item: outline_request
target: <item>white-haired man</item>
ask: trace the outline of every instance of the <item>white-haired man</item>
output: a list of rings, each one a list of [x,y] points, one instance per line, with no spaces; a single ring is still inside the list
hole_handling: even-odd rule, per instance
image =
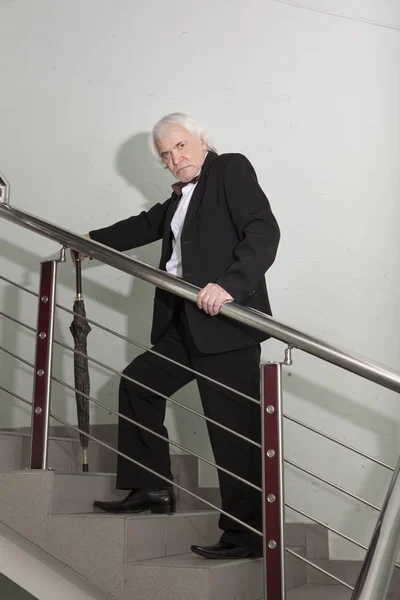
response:
[[[260,342],[268,336],[222,316],[216,316],[225,302],[234,301],[270,314],[265,277],[265,273],[274,261],[280,236],[279,229],[266,197],[258,184],[255,172],[249,161],[241,154],[217,154],[206,134],[193,119],[180,112],[162,118],[155,126],[150,139],[153,149],[177,180],[171,198],[147,211],[105,228],[89,232],[89,237],[121,252],[162,239],[160,268],[201,288],[195,305],[156,288],[151,339],[155,353],[146,352],[134,360],[124,371],[125,375],[167,397],[196,378],[206,417],[254,441],[260,442],[260,406],[243,396],[259,397]],[[127,497],[117,502],[95,502],[96,507],[109,512],[134,513],[149,510],[154,513],[174,513],[176,504],[172,481],[167,429],[164,425],[166,401],[157,394],[123,377],[120,384],[119,407],[123,414],[162,436],[157,437],[123,419],[119,421],[119,450],[167,479],[172,484],[119,456],[117,488],[129,490]],[[207,420],[208,431],[217,465],[258,486],[261,482],[261,457],[259,448]],[[262,553],[261,538],[222,513],[219,524],[223,532],[220,541],[211,546],[191,546],[192,551],[207,558],[230,558],[259,557]],[[259,491],[218,469],[223,511],[259,530],[262,528],[261,495]],[[181,364],[207,376],[203,377],[175,364]],[[213,383],[210,378],[221,382],[225,388]],[[227,387],[237,390],[241,395],[236,394]],[[176,362],[164,360],[163,355]]]

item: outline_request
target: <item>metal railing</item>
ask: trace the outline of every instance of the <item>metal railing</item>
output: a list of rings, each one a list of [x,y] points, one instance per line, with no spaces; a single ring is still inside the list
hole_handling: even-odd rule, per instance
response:
[[[136,276],[192,302],[196,300],[198,288],[151,266],[123,255],[98,243],[75,234],[28,213],[19,210],[6,203],[8,196],[7,181],[0,179],[0,216],[9,221],[36,232],[73,249],[98,259],[118,269]],[[270,429],[270,417],[279,418],[271,430],[275,435],[274,448],[263,446],[263,483],[265,515],[274,513],[272,521],[276,528],[269,532],[267,519],[264,528],[264,560],[277,561],[281,570],[280,582],[275,578],[269,592],[279,589],[279,599],[285,599],[284,582],[284,566],[283,497],[282,474],[283,454],[281,446],[281,421],[279,417],[281,400],[280,365],[269,365],[264,378],[270,379],[268,396],[268,403],[262,405],[264,430]],[[396,392],[400,391],[400,374],[364,357],[359,357],[298,331],[254,310],[232,303],[224,306],[220,312],[228,317],[260,330],[290,345],[361,376]],[[383,600],[386,596],[393,570],[400,538],[399,508],[400,480],[399,474],[400,460],[393,476],[361,574],[353,593],[352,600]],[[78,432],[77,427],[64,422],[50,413],[42,412],[47,407],[34,404],[33,420],[38,416],[44,428],[49,415]],[[387,468],[391,467],[361,452],[290,417],[286,416],[290,420],[342,445]],[[365,502],[360,498],[294,463],[286,461],[296,467],[360,501]],[[43,359],[46,363],[46,377],[51,368],[51,349],[46,348]],[[273,477],[277,477],[274,487],[275,494],[268,494],[267,486]],[[327,528],[361,547],[360,543],[331,528]],[[2,386],[3,390],[25,402],[30,403]],[[83,432],[89,437],[102,445],[110,446]],[[143,346],[119,334],[115,334],[125,340]],[[349,585],[335,577],[331,577],[351,589]],[[199,497],[205,503],[220,511],[217,507]],[[106,368],[110,368],[90,357],[88,358]],[[36,368],[41,359],[37,356],[36,365],[29,365]],[[50,390],[48,384],[46,393],[49,401]],[[40,292],[40,298],[47,297],[47,293]],[[306,515],[289,504],[289,508]],[[276,457],[275,468],[269,469]],[[301,560],[309,564],[302,556],[296,555]],[[64,382],[57,380],[61,384],[73,389]],[[366,504],[373,508],[380,509],[370,503]],[[251,401],[258,402],[255,398],[247,397]],[[125,418],[116,411],[112,411],[120,417]],[[124,455],[129,461],[138,462]],[[98,404],[96,400],[88,396],[90,400]],[[32,451],[34,448],[34,441],[32,436]],[[194,494],[182,488],[185,493]],[[253,440],[245,440],[257,445]],[[122,454],[111,447],[112,451]],[[204,460],[201,456],[196,455],[200,460]],[[123,376],[117,371],[109,369]]]
[[[289,420],[312,431],[317,434],[354,452],[392,471],[392,467],[332,437],[288,416],[283,416]],[[376,510],[380,508],[346,490],[300,466],[285,458],[286,463],[305,472],[358,501]],[[361,548],[367,550],[366,546],[313,517],[290,504],[286,502],[286,507],[292,510]],[[110,329],[92,319],[88,319],[89,323],[144,350],[151,351],[147,346]],[[83,394],[88,400],[121,418],[125,419],[151,433],[151,430],[128,418],[90,396]],[[89,361],[92,361],[109,371],[134,382],[140,386],[147,387],[136,380],[133,380],[124,374],[111,368],[107,365],[88,356]],[[0,312],[4,317],[34,333],[36,332],[35,328],[7,314]],[[38,294],[1,275],[0,279],[36,297]],[[214,422],[201,414],[176,401],[168,399],[173,403],[203,419]],[[234,392],[250,400],[259,404],[259,401],[238,392],[217,381],[211,380],[217,385]],[[195,456],[200,460],[215,465],[197,454],[171,441],[171,445],[178,447]],[[54,376],[52,380],[72,391],[77,391],[74,387]],[[54,339],[54,343],[72,352],[80,354],[70,346]],[[232,433],[261,449],[261,445],[232,431]],[[57,308],[73,315],[73,311],[57,303]],[[193,374],[203,377],[203,374],[180,364],[181,368],[189,369]],[[16,359],[23,360],[19,357],[5,348],[0,348]],[[168,357],[155,353],[161,358],[167,361],[171,361]],[[24,363],[33,368],[33,364],[23,359]],[[323,569],[317,569],[329,576],[331,575]],[[205,500],[200,496],[196,496],[201,501]],[[301,561],[303,556],[297,556]],[[335,577],[335,581],[342,581]],[[217,426],[222,426],[214,421]],[[111,451],[115,450],[108,446]],[[179,363],[172,361],[175,365]],[[213,508],[218,508],[213,504]],[[400,565],[396,565],[399,569]]]
[[[128,274],[135,276],[195,304],[199,288],[143,262],[122,254],[99,243],[76,234],[29,213],[0,202],[0,217],[55,241],[62,245],[87,255]],[[220,313],[222,315],[266,333],[277,339],[337,366],[347,370],[396,392],[400,393],[400,377],[399,373],[365,357],[358,356],[314,337],[310,336],[256,310],[231,302],[222,306]]]

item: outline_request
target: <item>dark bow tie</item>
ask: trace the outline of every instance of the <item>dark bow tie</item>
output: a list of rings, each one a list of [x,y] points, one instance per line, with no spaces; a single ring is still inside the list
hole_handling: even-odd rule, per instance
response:
[[[190,183],[197,183],[199,179],[200,175],[195,176],[191,181],[187,182],[183,182],[179,181],[175,183],[171,186],[175,194],[179,197],[182,195],[182,188],[189,184]]]

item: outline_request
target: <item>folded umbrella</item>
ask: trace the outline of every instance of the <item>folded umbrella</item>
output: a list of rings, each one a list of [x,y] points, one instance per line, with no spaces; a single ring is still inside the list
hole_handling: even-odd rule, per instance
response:
[[[76,296],[73,307],[74,317],[72,322],[70,328],[74,341],[74,349],[82,354],[74,353],[74,371],[75,393],[77,409],[78,426],[80,430],[90,434],[89,400],[81,394],[90,395],[90,382],[87,353],[87,336],[91,330],[86,318],[86,314],[82,291],[81,260],[76,258],[75,262],[76,274]],[[89,470],[87,452],[89,444],[89,438],[80,432],[80,442],[83,452],[82,471],[86,472]]]

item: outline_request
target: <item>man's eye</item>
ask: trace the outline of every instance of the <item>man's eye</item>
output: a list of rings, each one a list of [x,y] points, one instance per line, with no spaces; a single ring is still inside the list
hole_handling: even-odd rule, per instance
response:
[[[179,147],[182,148],[186,147],[185,146],[185,143],[181,143]]]
[[[163,154],[163,158],[168,158],[169,154],[169,152],[164,152]]]

